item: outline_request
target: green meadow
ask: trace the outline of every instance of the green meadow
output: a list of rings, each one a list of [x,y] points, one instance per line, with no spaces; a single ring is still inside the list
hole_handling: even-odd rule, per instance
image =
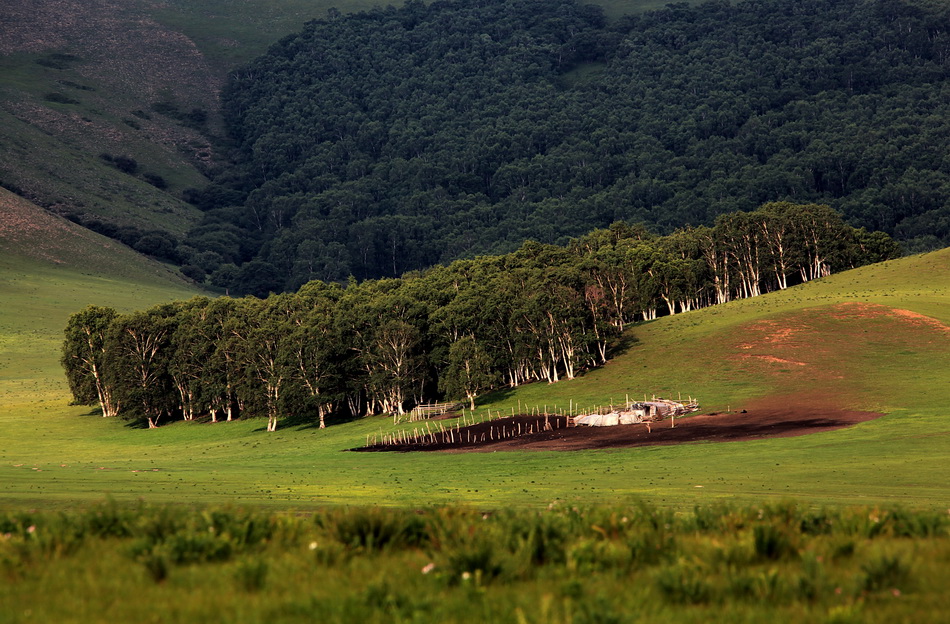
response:
[[[846,408],[880,412],[882,417],[847,429],[793,438],[593,451],[452,453],[349,453],[370,435],[394,431],[392,419],[380,416],[318,428],[287,425],[268,435],[264,420],[173,424],[148,431],[71,404],[58,361],[60,334],[68,316],[89,303],[129,310],[197,294],[170,271],[6,194],[0,194],[3,249],[0,266],[0,622],[108,622],[142,620],[161,622],[551,622],[939,622],[950,606],[944,587],[950,561],[948,379],[950,363],[950,249],[859,269],[778,293],[636,325],[609,365],[574,380],[531,385],[481,398],[477,416],[533,409],[564,411],[614,403],[644,394],[698,396],[704,411],[740,411],[777,401],[813,410]]]
[[[947,420],[950,397],[950,253],[946,250],[854,270],[782,292],[631,326],[620,352],[607,366],[574,380],[532,385],[483,397],[476,416],[530,410],[567,411],[619,402],[644,395],[698,397],[704,412],[751,409],[764,399],[780,397],[783,402],[880,412],[883,417],[848,429],[794,438],[594,451],[433,454],[347,453],[371,435],[393,431],[392,418],[374,417],[327,427],[287,426],[268,436],[261,420],[226,423],[176,423],[150,431],[132,428],[124,421],[103,419],[87,406],[72,406],[58,363],[60,332],[70,314],[91,302],[128,310],[195,293],[154,268],[136,269],[133,261],[83,260],[68,248],[59,263],[45,263],[15,250],[2,258],[3,307],[0,311],[0,479],[3,508],[61,509],[103,500],[245,505],[302,510],[345,504],[412,506],[462,503],[488,508],[644,501],[682,511],[701,503],[795,500],[814,505],[899,503],[919,508],[945,508],[950,495],[950,425]]]

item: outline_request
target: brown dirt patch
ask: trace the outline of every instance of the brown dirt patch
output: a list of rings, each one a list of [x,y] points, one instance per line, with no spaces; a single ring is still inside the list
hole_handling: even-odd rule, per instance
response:
[[[351,450],[358,451],[392,451],[403,452],[420,451],[483,452],[505,450],[534,450],[553,451],[619,448],[704,442],[722,442],[796,436],[843,428],[880,417],[878,413],[840,409],[823,404],[821,397],[807,398],[794,402],[788,398],[777,397],[756,402],[740,412],[706,414],[677,419],[673,428],[668,420],[652,424],[649,428],[644,424],[603,427],[568,427],[564,416],[551,416],[546,420],[551,429],[545,430],[545,418],[537,416],[520,416],[504,418],[453,430],[452,441],[442,441],[440,437],[409,440],[395,444],[380,444]],[[514,435],[520,424],[522,433],[532,428],[535,433]]]
[[[862,319],[887,318],[905,321],[917,326],[936,330],[950,334],[950,327],[937,319],[906,309],[893,308],[878,304],[850,302],[834,305],[834,317],[841,319]]]
[[[793,360],[785,359],[767,355],[746,355],[742,357],[750,357],[762,360],[770,363],[781,364],[786,364],[798,366],[806,366],[806,363]]]
[[[909,310],[862,302],[848,302],[804,310],[781,317],[749,323],[735,331],[736,340],[729,347],[729,357],[738,363],[743,374],[754,375],[770,383],[775,393],[790,394],[796,390],[814,391],[821,390],[831,395],[852,392],[854,375],[868,365],[859,359],[871,349],[886,357],[889,345],[900,351],[913,348],[930,349],[932,345],[944,343],[950,332],[950,326],[937,319]]]

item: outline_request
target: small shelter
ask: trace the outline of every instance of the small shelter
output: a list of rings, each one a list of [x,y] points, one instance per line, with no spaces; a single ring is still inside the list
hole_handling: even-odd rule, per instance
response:
[[[653,422],[684,415],[699,410],[699,403],[692,399],[687,403],[658,398],[654,397],[651,401],[633,402],[622,409],[605,413],[593,413],[574,417],[574,425],[601,426],[607,426],[626,425],[647,422]]]

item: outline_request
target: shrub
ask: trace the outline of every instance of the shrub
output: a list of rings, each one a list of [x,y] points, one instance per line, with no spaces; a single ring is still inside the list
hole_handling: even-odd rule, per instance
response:
[[[56,92],[51,92],[44,95],[44,100],[54,103],[63,104],[79,104],[79,101],[66,95],[62,93]]]
[[[260,559],[247,559],[240,562],[237,567],[235,573],[235,578],[238,585],[247,592],[254,592],[262,590],[265,587],[268,573],[268,566],[266,562]]]
[[[579,574],[587,574],[610,570],[622,575],[629,570],[632,563],[632,550],[623,542],[613,540],[583,539],[572,544],[569,549],[567,555],[568,567]]]
[[[69,69],[75,63],[81,61],[80,57],[71,54],[63,53],[51,53],[35,60],[36,63],[42,66],[60,70]]]
[[[154,231],[144,234],[131,246],[137,251],[143,254],[157,258],[170,260],[173,261],[177,259],[177,241],[172,235],[158,231]]]
[[[159,553],[150,553],[143,557],[142,562],[150,578],[156,583],[160,583],[166,580],[169,575],[170,567],[165,556]]]
[[[743,527],[744,523],[739,517],[735,510],[731,506],[720,503],[721,504],[706,505],[702,506],[698,505],[694,507],[691,520],[693,525],[696,530],[704,532],[710,532],[728,530],[739,530]]]
[[[834,525],[833,517],[825,510],[810,512],[803,515],[799,522],[799,529],[802,534],[809,535],[822,535],[831,533]]]
[[[926,511],[909,512],[899,507],[890,511],[886,516],[893,535],[898,537],[921,538],[942,536],[947,533],[948,517],[946,513]]]
[[[224,561],[230,559],[234,551],[233,544],[229,539],[209,533],[186,532],[175,534],[162,545],[160,551],[166,553],[171,561],[176,564],[189,564],[205,562]]]
[[[770,523],[766,524],[759,524],[753,527],[754,551],[760,559],[777,560],[796,554],[797,550],[786,526]]]
[[[138,169],[138,162],[133,158],[125,156],[115,156],[112,161],[116,168],[124,173],[132,175],[136,173]]]
[[[444,553],[444,562],[440,568],[446,573],[450,583],[454,584],[473,578],[478,585],[483,581],[489,582],[503,575],[506,571],[504,558],[494,543],[486,538],[472,540],[467,543],[457,545]]]
[[[910,579],[910,566],[903,561],[899,555],[888,555],[884,554],[878,556],[862,565],[861,589],[871,592],[889,589],[906,589],[906,585]]]
[[[219,510],[202,513],[202,522],[199,526],[216,535],[225,536],[242,548],[253,547],[267,542],[272,536],[274,532],[274,518],[253,513],[242,513]]]
[[[168,185],[165,179],[161,176],[156,174],[148,173],[144,173],[143,178],[146,182],[159,189],[166,189]]]
[[[141,516],[141,510],[135,511],[119,507],[113,499],[95,506],[86,516],[90,534],[101,537],[128,537],[132,535],[136,519]]]
[[[200,267],[190,264],[181,267],[180,272],[186,277],[198,283],[203,282],[206,276],[205,271]]]
[[[508,533],[510,537],[512,551],[521,552],[532,565],[542,565],[550,563],[563,563],[566,558],[566,549],[570,530],[569,521],[560,514],[544,513],[527,519],[511,519]]]
[[[136,534],[142,538],[144,544],[149,548],[153,545],[161,542],[178,532],[184,530],[186,525],[185,518],[179,510],[168,506],[161,506],[153,508],[149,508],[141,514]]]
[[[323,523],[336,540],[348,547],[371,551],[420,546],[428,540],[428,533],[425,521],[415,513],[375,508],[358,508],[329,513],[317,520]]]
[[[673,603],[686,604],[699,604],[709,602],[713,594],[711,584],[706,580],[702,571],[694,566],[679,563],[674,565],[661,568],[653,575],[654,583],[665,599]]]
[[[834,543],[831,553],[831,557],[833,561],[849,558],[854,555],[857,546],[853,540],[848,539]]]
[[[654,529],[635,533],[627,538],[626,542],[629,548],[633,562],[640,565],[654,565],[665,559],[669,558],[676,552],[676,542],[672,534],[663,529]]]

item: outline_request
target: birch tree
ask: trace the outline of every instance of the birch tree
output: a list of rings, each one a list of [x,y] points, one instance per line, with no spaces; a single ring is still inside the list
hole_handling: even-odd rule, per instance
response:
[[[107,350],[107,333],[118,315],[114,309],[106,307],[88,306],[70,317],[65,330],[65,338],[62,348],[61,362],[65,370],[70,389],[76,403],[86,405],[99,404],[104,418],[118,415],[121,403],[116,399],[113,386],[106,379],[106,368],[112,355]]]
[[[281,392],[292,371],[288,344],[292,327],[288,320],[291,316],[290,308],[293,304],[293,295],[271,295],[266,301],[253,301],[248,317],[250,321],[244,346],[244,361],[261,395],[268,420],[267,427],[268,432],[276,431],[281,410]]]
[[[107,339],[113,346],[115,355],[111,363],[111,368],[126,403],[139,407],[150,428],[156,428],[163,416],[171,415],[176,407],[175,392],[168,369],[168,361],[172,353],[171,336],[174,326],[173,320],[174,310],[169,305],[118,317],[111,327]]]
[[[303,287],[298,294],[303,304],[292,322],[293,329],[287,344],[292,372],[292,379],[302,385],[316,410],[320,429],[326,428],[325,418],[333,410],[335,401],[339,395],[339,362],[342,357],[341,338],[336,332],[333,320],[341,289],[314,281]]]
[[[494,386],[497,381],[497,375],[491,370],[491,361],[485,349],[471,336],[463,336],[451,345],[448,354],[448,361],[439,381],[440,390],[451,398],[459,398],[464,397],[468,399],[471,410],[475,410],[475,399],[481,392]]]
[[[741,297],[746,298],[761,295],[761,230],[752,214],[743,212],[735,212],[717,217],[715,226],[724,249],[734,268],[739,282],[738,286]]]

